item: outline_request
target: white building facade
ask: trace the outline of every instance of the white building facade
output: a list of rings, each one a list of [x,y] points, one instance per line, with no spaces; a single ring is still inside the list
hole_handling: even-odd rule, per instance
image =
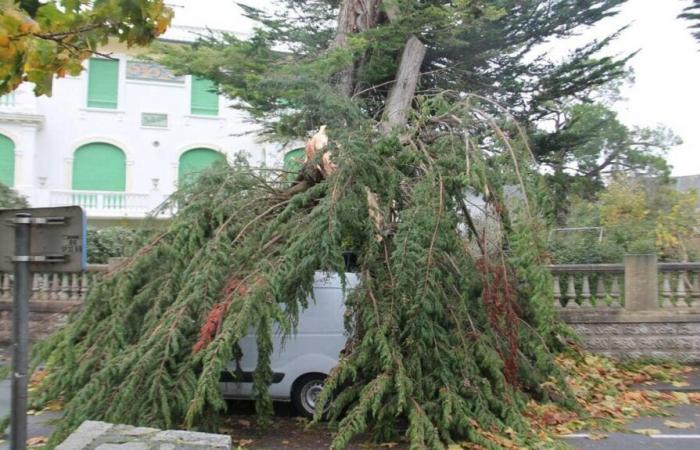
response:
[[[32,207],[79,205],[85,209],[90,223],[95,226],[124,223],[143,218],[173,192],[184,179],[226,159],[230,161],[240,152],[245,153],[252,165],[276,166],[281,164],[282,154],[275,145],[258,142],[253,125],[246,121],[245,113],[230,108],[230,101],[215,93],[210,82],[190,76],[177,77],[165,68],[136,59],[132,52],[116,44],[105,49],[115,60],[93,58],[85,64],[86,70],[79,76],[55,80],[52,97],[35,97],[27,83],[14,92],[0,99],[0,181],[26,196]],[[175,30],[171,33],[181,36],[189,30]]]

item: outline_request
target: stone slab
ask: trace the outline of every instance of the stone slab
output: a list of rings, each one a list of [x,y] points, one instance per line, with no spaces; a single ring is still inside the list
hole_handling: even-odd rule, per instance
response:
[[[232,445],[231,437],[224,435],[176,430],[161,430],[153,428],[126,426],[93,421],[86,421],[65,441],[56,448],[56,450],[230,450]]]

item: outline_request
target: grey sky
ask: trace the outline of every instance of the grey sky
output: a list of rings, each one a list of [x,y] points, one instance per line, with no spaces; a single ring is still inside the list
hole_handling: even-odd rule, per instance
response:
[[[670,163],[674,166],[673,175],[700,174],[700,44],[693,39],[687,27],[687,23],[675,18],[690,0],[628,0],[618,16],[602,22],[572,41],[576,42],[604,36],[626,24],[632,24],[611,47],[609,52],[622,54],[641,49],[631,63],[636,79],[635,84],[624,88],[623,96],[627,99],[616,106],[623,121],[629,125],[652,126],[659,124],[667,125],[684,140],[683,145],[674,148],[669,155]],[[171,4],[184,6],[176,8],[175,24],[181,25],[204,26],[246,33],[251,31],[252,23],[240,15],[240,11],[233,0],[171,0]],[[557,50],[564,55],[568,44],[556,44]],[[250,0],[251,5],[265,2]]]

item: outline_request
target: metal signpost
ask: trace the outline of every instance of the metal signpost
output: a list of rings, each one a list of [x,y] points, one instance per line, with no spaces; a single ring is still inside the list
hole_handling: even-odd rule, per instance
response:
[[[0,271],[9,272],[14,268],[13,338],[11,418],[11,429],[10,440],[11,450],[26,450],[27,435],[28,337],[29,302],[32,286],[31,272],[77,272],[86,269],[86,219],[81,207],[39,208],[15,210],[0,210]]]

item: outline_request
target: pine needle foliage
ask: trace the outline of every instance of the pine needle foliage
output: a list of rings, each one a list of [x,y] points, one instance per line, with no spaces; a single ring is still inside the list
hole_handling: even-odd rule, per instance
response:
[[[35,348],[34,363],[45,362],[48,374],[37,391],[37,403],[64,397],[66,414],[48,444],[51,448],[86,418],[167,428],[182,427],[213,430],[227,408],[219,390],[220,375],[242,354],[237,342],[253,328],[256,336],[259,361],[252,380],[258,420],[269,422],[273,408],[269,393],[273,326],[293,334],[301,311],[310,304],[315,271],[345,273],[344,250],[357,254],[361,285],[347,294],[349,340],[319,399],[317,421],[326,405],[328,419],[338,430],[331,448],[344,449],[354,436],[367,431],[382,441],[404,433],[413,449],[442,449],[464,439],[488,448],[499,448],[484,436],[511,428],[521,433],[525,447],[532,437],[522,415],[529,399],[553,401],[565,407],[577,407],[553,359],[571,335],[555,316],[544,244],[547,228],[542,211],[548,201],[524,132],[498,103],[470,91],[464,68],[513,67],[511,56],[543,41],[611,15],[621,0],[600,1],[587,10],[576,0],[481,1],[347,0],[286,0],[280,3],[319,12],[316,35],[303,26],[314,19],[308,14],[291,14],[303,25],[295,26],[251,8],[246,12],[263,24],[249,41],[230,36],[204,40],[191,47],[167,49],[160,60],[177,70],[212,78],[274,138],[300,138],[326,124],[330,143],[308,159],[293,183],[287,172],[239,165],[206,174],[174,195],[166,207],[178,210],[167,229],[89,292],[84,306],[63,329]],[[418,42],[429,50],[416,63],[424,73],[415,92],[405,92],[405,117],[386,128],[386,117],[404,60],[404,42]],[[370,12],[367,27],[349,32],[342,44],[332,44],[331,19],[338,10],[354,13],[371,4],[379,8]],[[471,54],[475,59],[460,59],[471,38],[487,30],[502,42],[498,52],[490,46]],[[531,19],[546,25],[544,36],[519,27]],[[509,98],[521,88],[493,81],[505,89],[497,98]],[[350,92],[338,93],[352,65]],[[573,58],[590,68],[602,69],[601,63]],[[616,62],[603,70],[610,75],[622,66]],[[299,50],[297,54],[280,51],[280,46]]]
[[[474,126],[478,126],[476,101],[457,100],[446,94],[420,98],[421,107],[413,120],[415,145],[403,145],[396,135],[382,136],[368,126],[361,130],[332,132],[332,145],[339,168],[332,176],[290,197],[283,173],[275,176],[241,165],[205,175],[171,200],[180,209],[169,227],[133,258],[89,291],[84,307],[65,328],[36,348],[35,361],[45,361],[48,374],[40,388],[39,402],[65,396],[65,414],[49,445],[55,445],[86,418],[169,428],[182,426],[214,429],[226,406],[219,393],[219,376],[239,353],[235,344],[254,326],[260,358],[254,377],[256,408],[261,420],[268,420],[273,408],[266,389],[273,377],[269,366],[273,323],[279,323],[286,333],[292,333],[300,310],[308,305],[315,270],[345,273],[342,252],[350,246],[358,254],[362,284],[348,296],[352,335],[340,364],[329,379],[320,404],[331,402],[330,419],[340,427],[332,448],[342,448],[356,435],[369,430],[382,439],[395,435],[397,421],[408,420],[407,434],[413,448],[442,448],[454,439],[468,438],[478,442],[474,420],[485,428],[518,427],[525,432],[521,414],[529,396],[549,397],[541,385],[550,379],[563,380],[551,360],[567,333],[555,318],[550,296],[551,280],[542,265],[544,224],[537,210],[536,183],[530,157],[521,142],[501,139],[508,124],[493,122],[493,142],[486,151],[463,136]],[[193,351],[204,322],[216,304],[229,304],[214,337],[200,352]],[[367,201],[367,191],[375,192],[383,224],[379,229]],[[432,136],[441,117],[450,122],[450,130],[425,145],[426,135]],[[505,193],[502,186],[518,186],[517,192]],[[478,208],[464,203],[481,198]]]

